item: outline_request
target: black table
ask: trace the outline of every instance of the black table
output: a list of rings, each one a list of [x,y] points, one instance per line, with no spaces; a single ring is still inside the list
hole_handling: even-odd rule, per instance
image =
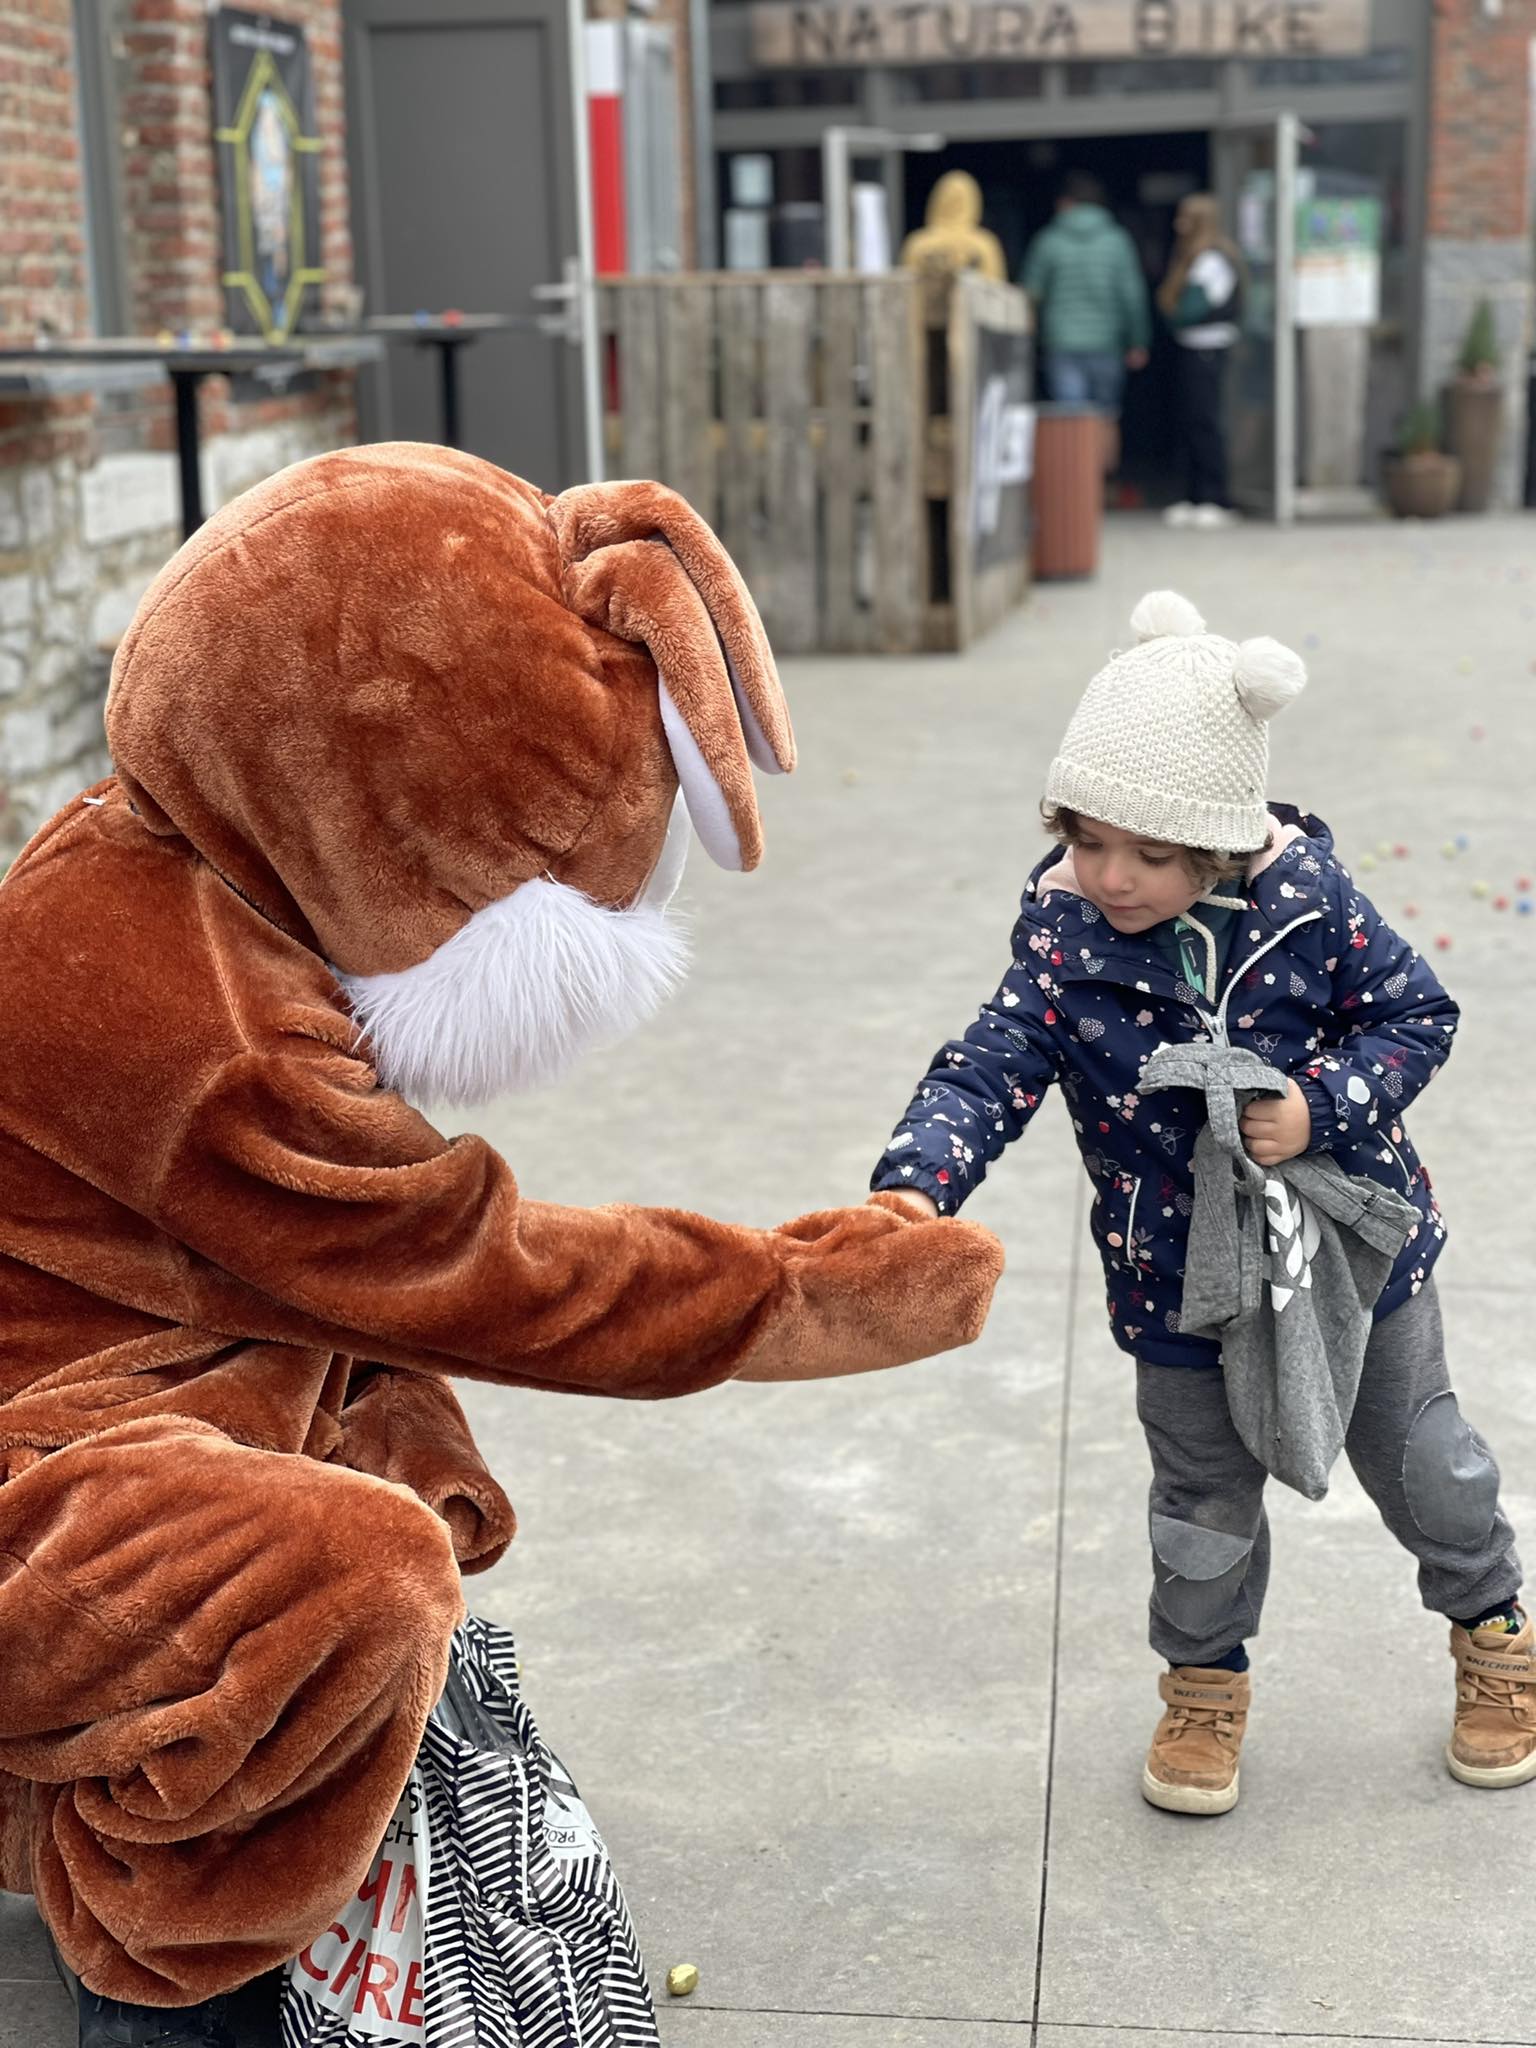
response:
[[[539,315],[461,314],[450,319],[440,315],[377,315],[364,322],[365,332],[392,340],[402,339],[438,349],[440,364],[441,437],[445,446],[461,448],[458,356],[461,349],[484,334],[515,328],[539,328]]]
[[[74,390],[143,384],[146,371],[158,367],[169,377],[174,388],[182,534],[184,541],[203,523],[198,392],[205,377],[273,370],[291,376],[305,371],[352,367],[382,359],[382,343],[362,335],[313,335],[271,344],[236,336],[227,347],[195,342],[164,344],[136,337],[65,340],[22,348],[0,343],[0,395],[54,396]]]

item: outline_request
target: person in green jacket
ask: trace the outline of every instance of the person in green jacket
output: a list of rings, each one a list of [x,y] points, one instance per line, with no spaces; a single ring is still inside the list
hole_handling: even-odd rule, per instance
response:
[[[1021,282],[1034,304],[1050,396],[1059,403],[1094,404],[1108,415],[1105,457],[1106,473],[1118,466],[1118,417],[1127,371],[1145,367],[1151,340],[1151,313],[1145,278],[1132,240],[1108,210],[1102,185],[1089,174],[1074,172],[1064,183],[1053,222],[1029,245]]]

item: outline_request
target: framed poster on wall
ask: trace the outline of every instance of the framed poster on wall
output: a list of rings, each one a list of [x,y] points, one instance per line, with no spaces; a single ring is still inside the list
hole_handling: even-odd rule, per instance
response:
[[[1331,326],[1370,327],[1380,318],[1381,242],[1381,202],[1373,196],[1318,197],[1302,194],[1297,209],[1295,320],[1298,327]]]
[[[222,8],[210,18],[210,38],[215,142],[219,166],[222,229],[221,278],[225,293],[226,323],[233,332],[283,340],[301,326],[309,291],[326,276],[319,264],[320,230],[319,170],[321,144],[315,128],[310,57],[303,29],[269,14]]]

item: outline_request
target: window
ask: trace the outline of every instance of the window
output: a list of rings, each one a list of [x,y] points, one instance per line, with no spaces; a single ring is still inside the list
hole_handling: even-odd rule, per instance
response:
[[[1128,61],[1075,62],[1064,65],[1068,97],[1094,97],[1127,94],[1190,93],[1215,91],[1219,68],[1213,59],[1171,57]]]
[[[995,99],[1029,100],[1042,97],[1044,67],[1039,63],[1002,61],[983,64],[932,64],[897,72],[902,96],[914,101],[957,101]]]
[[[718,79],[715,84],[715,108],[721,112],[779,107],[856,106],[859,101],[859,74],[851,70],[831,69],[806,71],[765,72],[754,76]]]
[[[1413,72],[1412,52],[1405,48],[1381,48],[1350,57],[1288,57],[1253,61],[1248,68],[1253,89],[1270,89],[1300,87],[1332,87],[1408,80]]]

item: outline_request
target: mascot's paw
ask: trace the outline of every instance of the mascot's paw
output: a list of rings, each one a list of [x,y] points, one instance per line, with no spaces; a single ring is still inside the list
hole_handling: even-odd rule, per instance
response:
[[[881,1369],[915,1361],[974,1341],[982,1330],[1003,1262],[1002,1245],[987,1229],[959,1220],[919,1221],[897,1200],[876,1199],[860,1207],[819,1212],[782,1226],[777,1234],[786,1244],[786,1289],[763,1333],[735,1377],[748,1380],[813,1379]]]

